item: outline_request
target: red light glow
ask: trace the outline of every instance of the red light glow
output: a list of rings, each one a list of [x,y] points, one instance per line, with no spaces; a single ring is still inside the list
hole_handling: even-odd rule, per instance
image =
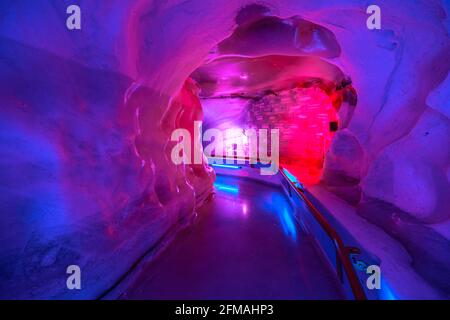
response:
[[[338,116],[332,100],[326,92],[319,88],[312,88],[297,88],[280,92],[275,95],[269,95],[250,106],[251,120],[252,125],[261,128],[278,128],[280,132],[280,163],[297,177],[304,184],[315,184],[319,182],[322,172],[325,155],[330,145],[338,123]]]

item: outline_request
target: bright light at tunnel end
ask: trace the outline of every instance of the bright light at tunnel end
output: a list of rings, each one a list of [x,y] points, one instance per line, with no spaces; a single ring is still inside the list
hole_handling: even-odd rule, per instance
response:
[[[211,165],[233,168],[230,164],[237,163],[245,163],[247,158],[250,164],[255,164],[259,163],[269,165],[260,167],[260,175],[274,175],[278,173],[279,167],[279,129],[270,129],[270,141],[268,138],[268,129],[249,129],[233,128],[222,130],[215,128],[210,128],[203,133],[202,130],[202,121],[194,121],[191,131],[184,128],[178,128],[173,131],[171,135],[171,141],[176,143],[173,147],[171,153],[171,160],[176,165],[201,165],[205,162],[205,158],[209,159]],[[210,142],[203,148],[202,142]]]

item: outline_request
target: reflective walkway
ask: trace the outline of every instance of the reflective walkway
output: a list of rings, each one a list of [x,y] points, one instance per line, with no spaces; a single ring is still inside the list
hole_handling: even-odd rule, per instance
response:
[[[122,295],[121,299],[337,299],[342,298],[337,280],[332,270],[327,268],[310,238],[300,230],[293,217],[293,210],[281,191],[273,187],[243,179],[223,176],[218,176],[215,184],[217,193],[213,200],[199,209],[199,217],[195,224],[181,232],[162,254],[144,267],[136,279]]]

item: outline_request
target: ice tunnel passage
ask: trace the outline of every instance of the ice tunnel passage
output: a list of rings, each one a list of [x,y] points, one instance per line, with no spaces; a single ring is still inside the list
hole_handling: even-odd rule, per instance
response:
[[[204,120],[204,129],[213,128],[226,129],[239,128],[242,132],[249,128],[260,129],[275,128],[282,131],[279,140],[280,163],[297,175],[302,182],[309,184],[317,183],[321,177],[325,155],[331,143],[332,138],[339,127],[344,128],[348,125],[356,103],[356,93],[351,85],[351,81],[336,66],[314,57],[270,56],[247,58],[238,57],[218,59],[208,63],[195,71],[192,76],[200,86],[200,94],[205,115]],[[248,137],[238,132],[229,136],[225,148],[232,148],[232,142],[242,142],[238,139],[244,137],[242,157],[250,157]],[[226,149],[225,154],[231,153]]]
[[[65,4],[40,2],[29,6],[10,0],[0,3],[0,78],[1,202],[0,294],[1,298],[211,298],[361,298],[448,298],[450,291],[449,208],[446,199],[449,192],[448,161],[449,114],[448,5],[447,1],[398,1],[384,5],[382,30],[367,30],[365,8],[359,1],[274,1],[268,3],[240,0],[154,2],[155,1],[79,1],[83,14],[82,30],[68,31],[65,27]],[[171,132],[182,127],[194,135],[193,122],[202,120],[205,128],[280,128],[280,170],[275,176],[261,177],[258,166],[246,163],[224,167],[202,164],[178,165],[171,162]],[[383,277],[382,291],[369,291],[365,286],[367,264],[379,264]],[[82,290],[66,289],[66,267],[75,264],[82,270]],[[202,146],[194,143],[192,150],[202,150]],[[36,12],[46,13],[44,21]]]

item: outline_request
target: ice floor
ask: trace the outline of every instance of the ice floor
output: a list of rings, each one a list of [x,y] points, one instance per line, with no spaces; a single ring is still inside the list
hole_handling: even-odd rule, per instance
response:
[[[183,230],[159,257],[145,265],[132,283],[121,295],[120,299],[336,299],[343,298],[338,281],[333,272],[323,261],[311,238],[301,231],[293,217],[293,209],[281,191],[274,187],[248,180],[225,176],[218,176],[215,184],[216,194],[214,198],[198,210],[199,218],[193,226]]]

